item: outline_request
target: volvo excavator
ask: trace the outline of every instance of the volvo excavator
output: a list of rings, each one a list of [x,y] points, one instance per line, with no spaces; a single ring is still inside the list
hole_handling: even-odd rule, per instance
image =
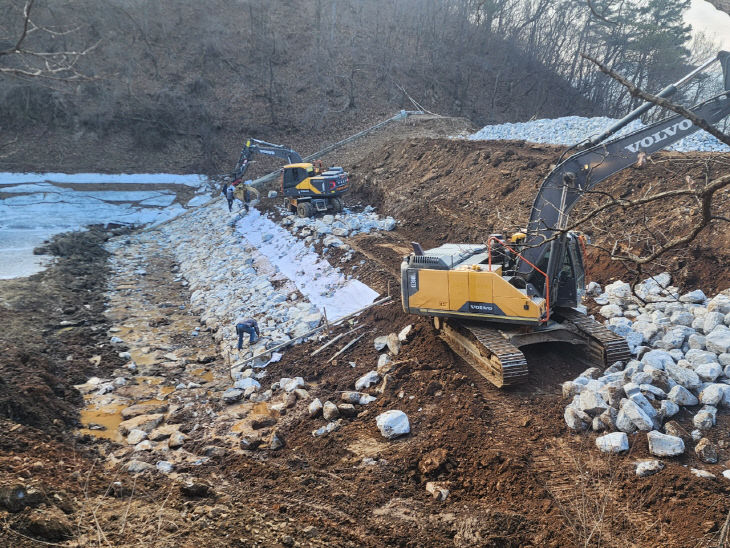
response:
[[[340,196],[348,189],[349,183],[348,174],[340,167],[330,167],[324,171],[321,162],[314,164],[303,161],[301,156],[295,151],[285,146],[248,138],[245,143],[234,171],[231,175],[236,187],[235,196],[242,200],[244,185],[240,184],[254,154],[260,154],[281,158],[289,163],[282,168],[280,191],[287,201],[287,206],[292,213],[296,213],[301,217],[311,217],[317,212],[324,212],[331,210],[335,213],[342,212],[343,206]]]
[[[508,239],[498,234],[489,235],[486,244],[446,244],[424,251],[418,243],[413,244],[414,251],[401,262],[401,288],[403,309],[408,313],[431,316],[437,330],[451,348],[497,387],[526,382],[528,375],[527,362],[519,347],[542,342],[560,341],[582,346],[591,360],[604,367],[631,357],[626,341],[596,321],[577,310],[585,285],[584,248],[586,241],[582,234],[567,230],[569,213],[582,196],[608,177],[634,164],[644,155],[660,150],[699,130],[691,121],[681,116],[673,116],[623,136],[607,140],[612,135],[653,107],[654,103],[645,103],[601,134],[570,147],[542,184],[535,198],[526,230]],[[679,86],[719,59],[723,69],[724,92],[690,109],[698,117],[710,124],[716,124],[730,114],[730,52],[721,53],[660,92],[659,97],[670,97]]]

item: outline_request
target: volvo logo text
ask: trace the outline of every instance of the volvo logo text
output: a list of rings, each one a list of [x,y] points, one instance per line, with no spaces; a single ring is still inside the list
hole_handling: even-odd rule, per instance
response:
[[[685,131],[689,129],[692,125],[692,121],[685,119],[682,120],[672,125],[649,136],[647,136],[625,147],[628,150],[633,153],[637,153],[642,148],[648,148],[656,143],[660,143],[668,138],[677,135],[678,130]]]

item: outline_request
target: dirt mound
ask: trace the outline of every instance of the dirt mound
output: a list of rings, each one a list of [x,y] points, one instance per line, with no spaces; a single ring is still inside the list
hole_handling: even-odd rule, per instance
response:
[[[74,232],[56,236],[40,251],[58,256],[55,264],[45,271],[28,278],[0,282],[0,310],[3,320],[3,328],[0,332],[0,353],[4,356],[0,363],[0,415],[16,422],[41,428],[47,431],[59,431],[61,427],[75,425],[78,420],[78,407],[82,402],[81,396],[71,385],[82,383],[90,376],[100,376],[122,363],[106,334],[107,322],[103,316],[105,284],[107,274],[106,253],[101,245],[110,235],[98,229],[86,232]]]
[[[525,226],[537,189],[565,148],[521,142],[488,142],[440,139],[415,139],[380,148],[350,168],[353,184],[352,198],[375,205],[381,213],[394,216],[411,238],[428,247],[447,242],[484,243],[488,234],[516,231]],[[582,229],[591,236],[592,242],[588,255],[589,278],[602,283],[630,275],[620,263],[611,260],[605,250],[613,247],[614,242],[646,252],[652,244],[665,242],[683,232],[696,217],[698,210],[697,203],[675,199],[664,201],[630,213],[614,208],[601,215]],[[688,179],[699,182],[722,173],[729,155],[713,156],[706,153],[658,153],[644,167],[626,169],[597,188],[615,196],[637,198],[656,189],[671,190],[685,187]],[[730,235],[720,223],[704,229],[692,244],[675,249],[654,266],[655,270],[669,270],[677,284],[689,289],[700,287],[709,294],[730,287],[730,273],[721,266],[730,260]],[[727,208],[730,199],[726,191],[717,201],[718,214]],[[578,218],[596,199],[576,207],[573,217]]]

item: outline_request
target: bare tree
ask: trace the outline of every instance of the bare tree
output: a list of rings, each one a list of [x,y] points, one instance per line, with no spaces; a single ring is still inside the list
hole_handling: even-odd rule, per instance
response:
[[[89,78],[78,69],[78,61],[97,47],[99,42],[76,49],[54,49],[47,39],[57,42],[61,38],[77,33],[79,27],[61,29],[36,23],[32,16],[32,12],[35,0],[26,0],[22,10],[22,14],[17,20],[17,26],[3,30],[9,35],[1,38],[2,42],[13,44],[0,51],[0,74],[24,78],[43,78],[55,80],[76,80]]]
[[[578,217],[567,230],[576,229],[588,230],[595,234],[603,232],[601,240],[609,243],[597,247],[609,255],[612,261],[619,261],[639,280],[646,269],[671,256],[676,260],[679,255],[692,253],[688,246],[697,243],[699,238],[721,224],[730,223],[727,213],[730,202],[728,191],[730,184],[730,159],[727,154],[719,153],[700,160],[657,160],[641,155],[635,167],[640,169],[648,162],[664,166],[667,178],[683,179],[683,184],[672,190],[662,190],[659,185],[643,189],[638,197],[631,192],[615,193],[593,191],[589,207],[583,207]],[[588,55],[583,54],[584,58],[595,64],[600,70],[624,86],[631,95],[683,116],[724,143],[730,146],[730,135],[719,130],[681,105],[646,92],[615,71]],[[614,226],[607,230],[605,226],[611,226],[609,218],[626,220],[621,234],[616,234]],[[702,171],[698,176],[677,173],[693,162],[695,172]],[[651,222],[657,215],[672,216],[663,223]]]

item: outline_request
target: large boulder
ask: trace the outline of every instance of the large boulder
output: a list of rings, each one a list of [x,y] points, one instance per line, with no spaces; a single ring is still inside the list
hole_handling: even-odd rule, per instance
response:
[[[706,386],[700,393],[699,398],[700,402],[706,405],[718,406],[719,405],[728,405],[728,401],[730,400],[730,385],[715,383]]]
[[[397,410],[390,410],[380,414],[376,418],[376,424],[382,435],[388,439],[392,439],[410,433],[410,424],[407,416],[403,411]]]
[[[698,398],[687,389],[680,385],[675,385],[670,391],[668,395],[669,400],[680,406],[683,405],[690,406],[697,405],[699,402]]]
[[[671,355],[665,350],[651,350],[642,356],[641,362],[645,364],[651,365],[657,369],[666,370],[667,365],[674,365],[675,363]]]
[[[683,367],[672,362],[672,364],[666,365],[665,369],[669,377],[678,384],[689,390],[697,390],[701,385],[701,381],[696,372],[691,369]]]
[[[676,456],[682,454],[685,450],[684,441],[678,437],[661,433],[657,431],[650,431],[647,435],[650,453],[656,456],[664,457],[671,456]]]
[[[596,445],[600,451],[608,453],[619,453],[623,451],[627,451],[629,449],[628,438],[625,432],[613,432],[596,438]]]
[[[705,344],[707,349],[717,354],[727,353],[730,349],[730,330],[726,329],[716,329],[707,334],[706,337]]]
[[[629,399],[621,400],[619,412],[617,420],[617,427],[623,413],[638,430],[649,431],[654,427],[652,419],[637,403]],[[624,430],[619,427],[623,432]]]
[[[693,416],[693,425],[700,430],[709,430],[716,422],[717,408],[711,405],[705,405]]]
[[[609,406],[599,394],[591,390],[583,390],[579,396],[579,401],[578,405],[580,409],[592,417],[594,417],[605,411]]]

